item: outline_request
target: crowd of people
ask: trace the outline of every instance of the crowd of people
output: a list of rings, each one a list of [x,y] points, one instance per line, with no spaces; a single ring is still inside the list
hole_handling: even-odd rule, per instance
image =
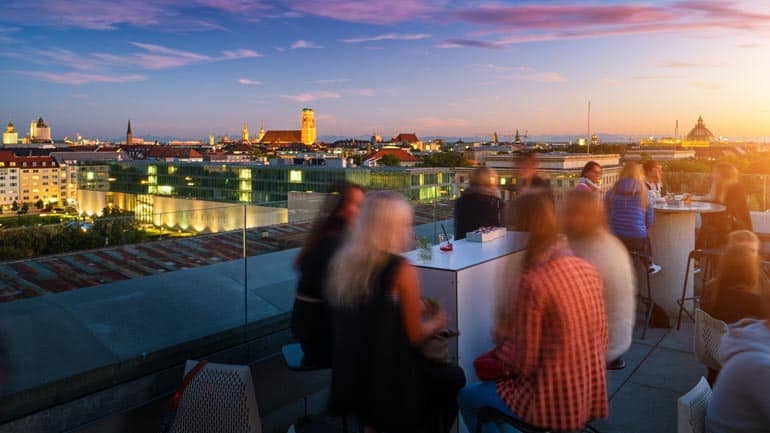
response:
[[[330,408],[334,414],[356,416],[370,432],[448,432],[459,410],[469,431],[477,431],[479,410],[489,408],[539,428],[572,431],[609,414],[605,371],[625,368],[623,356],[631,344],[636,312],[637,268],[632,257],[643,258],[643,271],[653,274],[662,269],[655,261],[648,233],[654,222],[654,204],[666,197],[661,164],[654,161],[625,164],[615,185],[602,185],[602,165],[592,161],[586,164],[576,187],[557,204],[548,182],[536,175],[536,160],[526,159],[516,200],[503,206],[496,171],[485,167],[475,170],[455,207],[455,235],[458,240],[479,227],[504,226],[528,233],[522,271],[495,305],[494,346],[476,360],[476,375],[484,381],[467,385],[464,371],[457,366],[429,354],[429,343],[447,330],[447,315],[434,303],[422,297],[417,269],[402,257],[413,246],[412,207],[399,193],[379,191],[366,194],[356,185],[345,184],[334,194],[295,262],[300,275],[291,326],[302,346],[307,362],[332,368]],[[704,222],[697,242],[724,250],[714,279],[704,287],[702,308],[715,317],[741,326],[726,342],[726,364],[716,381],[709,419],[712,432],[741,432],[734,420],[750,406],[766,410],[747,419],[770,422],[770,399],[756,389],[757,384],[770,384],[770,329],[767,324],[770,289],[760,279],[758,238],[753,234],[744,192],[731,165],[715,164],[710,200],[727,206],[720,216]],[[752,373],[759,377],[757,383],[750,383]],[[739,394],[747,406],[733,398]]]

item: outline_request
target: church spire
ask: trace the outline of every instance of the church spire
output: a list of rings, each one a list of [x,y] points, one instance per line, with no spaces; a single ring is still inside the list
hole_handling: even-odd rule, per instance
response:
[[[126,135],[126,144],[128,145],[132,145],[133,143],[133,137],[130,119],[129,118],[128,123]]]

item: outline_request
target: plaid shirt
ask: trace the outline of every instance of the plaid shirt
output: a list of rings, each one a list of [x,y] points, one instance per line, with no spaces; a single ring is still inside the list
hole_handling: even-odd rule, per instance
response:
[[[498,349],[498,355],[512,376],[497,383],[497,392],[515,414],[528,423],[538,427],[560,430],[572,430],[580,428],[591,418],[607,418],[608,410],[605,370],[605,357],[608,340],[608,332],[602,294],[602,284],[599,274],[587,261],[571,256],[558,256],[522,274],[518,291],[514,296],[511,323],[511,336]]]

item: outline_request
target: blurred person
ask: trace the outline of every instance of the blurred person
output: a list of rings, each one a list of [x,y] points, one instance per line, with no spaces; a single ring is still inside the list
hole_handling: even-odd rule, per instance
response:
[[[472,172],[470,178],[470,187],[463,192],[460,198],[456,200],[454,213],[455,239],[459,240],[465,238],[467,233],[475,230],[481,227],[500,226],[501,201],[500,192],[497,186],[498,178],[496,171],[492,168],[480,167]]]
[[[348,229],[356,220],[360,206],[364,199],[363,189],[357,185],[345,183],[338,187],[339,192],[329,195],[317,220],[295,262],[295,268],[300,272],[292,314],[291,325],[292,331],[300,342],[306,362],[311,365],[330,366],[331,332],[325,293],[325,283],[327,279],[329,263],[338,250]]]
[[[636,287],[635,274],[632,261],[623,243],[609,232],[606,226],[605,213],[602,204],[597,200],[594,193],[588,191],[574,190],[567,195],[562,211],[562,227],[569,241],[569,246],[576,256],[586,260],[596,267],[602,279],[604,301],[609,337],[606,359],[608,369],[621,369],[626,366],[622,356],[631,346],[636,307],[635,303]]]
[[[728,234],[728,246],[737,245],[744,245],[748,247],[759,257],[760,245],[760,241],[757,235],[753,232],[749,230],[743,230],[737,230],[733,231]]]
[[[730,331],[722,337],[718,356],[722,363],[722,368],[716,381],[706,414],[706,432],[711,433],[752,433],[767,432],[770,426],[770,352],[770,294],[766,289],[760,288],[761,315],[759,319],[745,319],[730,326]]]
[[[719,259],[716,277],[707,284],[700,307],[711,316],[727,323],[734,323],[744,318],[760,316],[759,290],[760,282],[759,258],[756,248],[749,243],[739,243],[729,245]]]
[[[745,191],[739,180],[738,170],[731,164],[724,162],[714,164],[712,171],[712,184],[708,199],[715,203],[724,205],[726,209],[722,212],[701,214],[702,222],[697,244],[698,248],[706,249],[723,247],[727,242],[727,234],[732,231],[745,229],[752,230],[752,223]]]
[[[545,191],[550,192],[550,185],[548,181],[537,175],[537,171],[538,163],[536,155],[533,151],[522,154],[519,171],[519,177],[517,183],[519,195],[529,192],[541,192]]]
[[[554,203],[548,195],[540,193],[522,195],[522,220],[531,222],[522,273],[509,301],[513,307],[510,315],[497,321],[493,333],[497,345],[490,355],[499,362],[502,374],[487,381],[467,386],[460,392],[459,401],[463,420],[469,431],[475,431],[479,408],[490,407],[537,427],[567,431],[580,428],[590,419],[607,417],[608,411],[605,366],[607,346],[607,325],[602,294],[602,281],[596,269],[585,260],[572,256],[564,240],[559,238],[557,221]],[[492,431],[490,425],[483,431]]]
[[[549,182],[536,174],[538,163],[537,158],[534,152],[527,152],[522,154],[519,169],[519,176],[517,180],[516,187],[517,194],[515,199],[508,202],[504,208],[503,219],[509,229],[518,225],[517,221],[523,210],[521,209],[520,198],[524,195],[531,193],[544,193],[555,202],[555,198]]]
[[[660,272],[661,267],[652,261],[652,251],[647,231],[654,221],[654,209],[645,186],[641,167],[638,163],[628,162],[624,166],[617,181],[605,196],[606,209],[609,216],[609,227],[612,233],[618,237],[626,246],[629,252],[637,253],[643,258],[649,269],[650,274]]]
[[[574,190],[590,192],[598,194],[600,189],[600,183],[602,175],[602,168],[600,164],[594,161],[589,161],[584,166],[581,172],[581,176]]]
[[[465,375],[458,366],[441,364],[428,360],[419,349],[422,344],[446,326],[447,318],[442,311],[424,318],[417,269],[401,256],[412,244],[412,208],[399,193],[383,191],[370,194],[363,204],[360,216],[345,244],[333,260],[327,294],[333,310],[334,340],[332,359],[331,409],[334,413],[355,415],[369,428],[381,432],[448,432],[455,421],[457,410],[457,393],[465,384]]]
[[[649,191],[650,195],[650,199],[653,203],[659,199],[665,198],[666,194],[666,191],[663,185],[663,171],[662,166],[659,162],[649,159],[642,163],[645,180],[645,184]]]

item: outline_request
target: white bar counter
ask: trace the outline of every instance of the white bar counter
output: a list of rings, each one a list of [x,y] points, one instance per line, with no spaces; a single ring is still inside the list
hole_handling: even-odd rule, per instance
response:
[[[669,318],[676,319],[678,312],[677,300],[681,295],[689,253],[695,248],[695,224],[696,214],[718,212],[726,210],[724,206],[705,202],[693,202],[689,204],[673,205],[662,203],[655,203],[655,219],[649,231],[653,261],[662,266],[662,270],[657,274],[649,276],[654,302],[662,307],[666,312]],[[691,267],[688,279],[687,296],[691,298],[693,289],[693,267]]]
[[[449,327],[459,329],[460,337],[451,340],[450,352],[465,372],[468,383],[478,382],[472,365],[475,358],[494,347],[491,335],[494,319],[494,308],[498,295],[502,293],[510,293],[515,278],[520,272],[527,237],[526,233],[508,231],[505,237],[482,243],[470,242],[464,239],[454,242],[454,250],[449,252],[440,251],[437,245],[432,247],[432,256],[430,260],[423,260],[418,249],[404,254],[419,271],[422,295],[438,302],[449,317]]]

